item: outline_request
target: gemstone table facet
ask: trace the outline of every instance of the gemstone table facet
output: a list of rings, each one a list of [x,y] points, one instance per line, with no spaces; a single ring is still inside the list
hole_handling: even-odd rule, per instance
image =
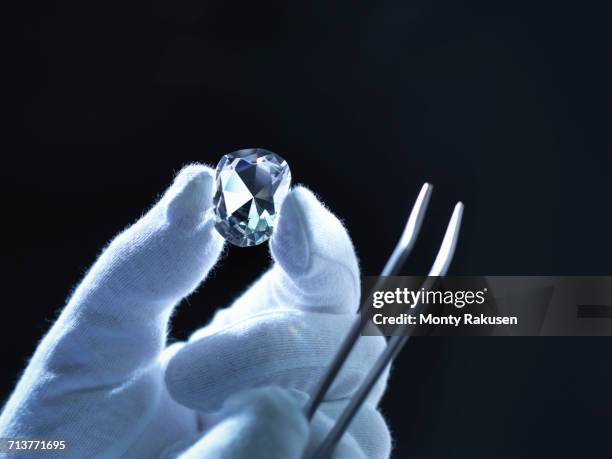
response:
[[[240,150],[223,156],[217,166],[216,171],[215,193],[213,199],[216,229],[228,242],[241,247],[258,245],[269,239],[272,234],[280,207],[289,190],[291,179],[290,169],[285,160],[276,154],[265,149],[255,148]]]

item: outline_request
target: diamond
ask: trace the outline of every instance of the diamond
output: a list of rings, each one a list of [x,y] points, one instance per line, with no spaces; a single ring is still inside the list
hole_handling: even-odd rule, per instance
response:
[[[256,148],[239,150],[223,156],[216,167],[216,190],[213,199],[216,229],[228,242],[241,247],[258,245],[269,239],[272,234],[280,207],[289,190],[291,179],[290,169],[285,160],[278,155],[265,149]]]

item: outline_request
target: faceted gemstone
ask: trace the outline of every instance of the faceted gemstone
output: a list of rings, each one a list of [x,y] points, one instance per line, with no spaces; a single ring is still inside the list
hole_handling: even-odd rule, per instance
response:
[[[213,200],[216,221],[215,227],[226,240],[235,245],[243,247],[261,244],[270,238],[282,203],[289,190],[291,178],[289,167],[284,159],[268,150],[256,148],[240,150],[223,156],[216,168],[216,190]]]

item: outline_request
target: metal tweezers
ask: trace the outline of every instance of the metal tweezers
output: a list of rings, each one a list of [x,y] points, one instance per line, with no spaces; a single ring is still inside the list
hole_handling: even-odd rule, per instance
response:
[[[373,292],[380,289],[385,277],[397,275],[414,246],[421,228],[433,188],[431,184],[425,182],[412,209],[403,232],[396,246],[384,267],[378,280],[367,299],[361,306],[361,311],[343,342],[338,352],[319,382],[309,402],[305,408],[305,416],[311,421],[328,391],[347,359],[368,322],[368,316],[363,312]],[[401,330],[401,326],[399,331],[404,333],[391,336],[384,351],[378,358],[334,425],[318,448],[308,459],[328,459],[339,441],[386,367],[397,356],[409,339],[413,330]],[[421,287],[427,290],[431,288],[435,279],[446,275],[454,254],[459,234],[463,211],[463,204],[459,201],[455,206],[439,250],[427,278]],[[412,312],[418,311],[422,306],[418,303]]]

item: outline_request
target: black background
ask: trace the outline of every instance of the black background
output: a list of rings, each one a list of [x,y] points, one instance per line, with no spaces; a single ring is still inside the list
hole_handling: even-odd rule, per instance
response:
[[[291,165],[295,181],[307,184],[346,222],[357,248],[364,274],[376,274],[382,267],[422,182],[429,179],[436,187],[423,237],[405,273],[425,273],[456,199],[466,202],[465,222],[452,272],[456,274],[612,274],[610,198],[612,194],[612,149],[610,141],[610,13],[603,3],[403,1],[371,2],[267,2],[155,0],[148,2],[21,2],[5,15],[12,24],[2,72],[8,77],[1,172],[4,243],[1,398],[7,396],[29,356],[74,286],[105,243],[149,206],[183,164],[198,161],[214,164],[223,153],[246,147],[265,147],[283,155]],[[397,361],[383,406],[396,440],[395,457],[449,458],[612,457],[608,438],[612,421],[612,343],[611,339],[488,338],[415,338]],[[266,246],[231,250],[208,285],[180,309],[174,321],[174,337],[183,338],[255,278],[270,263]]]

